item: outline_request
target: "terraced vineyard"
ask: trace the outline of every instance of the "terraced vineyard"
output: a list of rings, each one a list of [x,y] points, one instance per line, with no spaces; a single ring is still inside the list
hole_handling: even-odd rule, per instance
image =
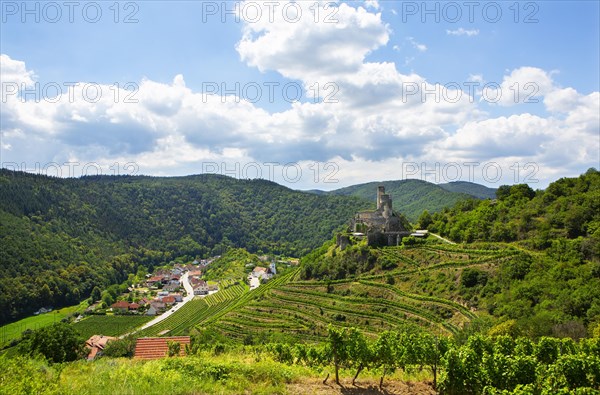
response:
[[[197,299],[189,303],[166,320],[140,333],[144,336],[154,336],[159,334],[178,335],[186,333],[194,326],[211,327],[231,338],[241,341],[253,336],[278,335],[294,338],[298,341],[316,341],[326,335],[328,324],[355,326],[373,337],[384,330],[397,329],[408,326],[422,328],[437,334],[455,334],[463,325],[477,316],[458,296],[456,292],[431,292],[432,279],[440,278],[449,287],[456,283],[463,268],[478,267],[483,270],[490,270],[522,252],[516,249],[497,245],[492,248],[473,249],[458,245],[428,244],[411,248],[391,247],[374,250],[377,255],[395,263],[396,267],[386,272],[333,281],[298,281],[299,268],[276,278],[249,292],[243,284],[222,284],[222,290],[203,299]]]
[[[464,324],[477,317],[475,313],[457,298],[436,297],[426,293],[408,290],[419,286],[417,280],[451,272],[457,277],[463,267],[478,266],[482,268],[493,268],[521,252],[512,248],[478,249],[433,244],[410,248],[390,247],[379,249],[377,253],[396,263],[398,267],[386,273],[326,282],[320,281],[293,281],[263,290],[263,297],[233,308],[213,324],[215,328],[233,338],[244,339],[249,335],[278,332],[294,337],[299,341],[312,341],[326,335],[328,323],[354,326],[373,336],[384,330],[414,325],[439,334],[449,334],[457,332]],[[386,283],[392,276],[394,285]]]
[[[214,323],[229,312],[235,309],[239,309],[251,301],[262,297],[262,295],[272,288],[287,283],[298,271],[297,269],[286,274],[276,277],[257,288],[249,291],[246,284],[240,283],[221,290],[216,293],[203,298],[198,298],[189,302],[175,313],[163,321],[136,334],[138,337],[151,336],[156,336],[162,333],[169,336],[188,333],[191,328],[199,325],[208,326]]]

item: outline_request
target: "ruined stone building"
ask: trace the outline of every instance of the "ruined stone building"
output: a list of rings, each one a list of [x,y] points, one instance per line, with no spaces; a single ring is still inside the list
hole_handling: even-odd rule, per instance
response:
[[[350,222],[350,231],[359,237],[364,235],[367,239],[370,246],[392,246],[399,245],[404,237],[410,235],[410,231],[403,226],[401,219],[392,209],[392,200],[389,194],[386,194],[384,185],[377,188],[377,209],[358,212]],[[338,237],[338,245],[343,248],[349,242],[342,237]]]

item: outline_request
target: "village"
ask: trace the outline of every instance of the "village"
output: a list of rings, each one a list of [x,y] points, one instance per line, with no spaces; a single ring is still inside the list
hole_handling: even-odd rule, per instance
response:
[[[187,302],[197,297],[204,297],[219,291],[219,282],[211,281],[205,281],[202,277],[208,266],[221,256],[216,256],[208,259],[195,260],[189,264],[175,263],[172,268],[162,268],[151,274],[146,274],[146,279],[143,283],[135,284],[128,288],[128,292],[121,295],[118,300],[106,309],[101,309],[102,302],[98,301],[88,308],[87,314],[140,315],[157,316],[138,330],[142,330],[166,318],[180,308]],[[153,358],[165,355],[164,349],[168,341],[176,340],[184,343],[189,342],[189,337],[176,337],[138,339],[136,350],[136,355],[148,354],[144,357]],[[276,262],[272,261],[265,267],[255,265],[246,277],[251,291],[277,274]],[[108,342],[116,340],[115,336],[93,335],[85,343],[88,350],[87,360],[91,360],[101,355]],[[261,260],[266,263],[269,259],[264,255]]]
[[[175,263],[171,269],[163,268],[158,270],[151,274],[147,274],[145,282],[131,285],[126,292],[119,296],[117,301],[108,306],[102,306],[102,301],[97,301],[88,307],[86,313],[91,314],[101,314],[105,313],[154,316],[162,314],[173,306],[184,301],[190,289],[195,296],[207,295],[218,290],[218,282],[207,282],[201,279],[204,269],[218,256],[204,260],[195,260],[189,264]]]

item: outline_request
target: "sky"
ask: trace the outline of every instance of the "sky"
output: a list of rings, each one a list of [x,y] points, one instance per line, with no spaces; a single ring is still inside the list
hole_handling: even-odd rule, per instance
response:
[[[60,1],[52,2],[0,0],[0,79],[2,92],[0,116],[0,165],[5,168],[65,177],[98,174],[128,174],[166,176],[213,173],[240,178],[265,178],[292,188],[330,190],[364,182],[415,178],[433,182],[472,181],[492,187],[525,182],[536,190],[559,178],[577,176],[591,167],[600,168],[600,14],[598,1],[482,2],[363,1],[341,2],[313,1]]]

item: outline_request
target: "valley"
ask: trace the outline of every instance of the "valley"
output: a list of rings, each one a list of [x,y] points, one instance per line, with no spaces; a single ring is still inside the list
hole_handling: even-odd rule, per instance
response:
[[[416,225],[439,233],[414,233],[390,244],[377,245],[382,239],[371,232],[389,234],[387,224],[395,217],[410,234],[412,226],[400,213],[388,218],[392,203],[376,204],[385,219],[386,225],[370,213],[359,225],[337,227],[331,238],[298,259],[276,253],[229,246],[217,257],[200,260],[208,262],[199,272],[195,267],[202,255],[145,251],[111,258],[125,270],[121,281],[93,292],[101,296],[101,314],[86,315],[83,311],[94,299],[75,307],[59,319],[65,327],[46,319],[20,336],[12,328],[23,328],[27,319],[5,326],[1,362],[8,372],[32,343],[37,331],[57,331],[71,327],[80,340],[96,335],[114,337],[91,367],[98,380],[107,373],[103,361],[115,358],[124,374],[139,363],[159,364],[161,370],[184,376],[185,369],[206,378],[193,384],[207,393],[237,393],[236,381],[247,384],[248,370],[262,365],[286,373],[252,384],[253,392],[296,393],[303,382],[317,393],[343,393],[343,388],[351,387],[359,393],[379,393],[381,387],[392,393],[483,393],[495,393],[503,388],[517,394],[519,388],[553,390],[595,387],[600,381],[600,310],[600,262],[589,241],[597,237],[597,211],[578,217],[583,234],[573,233],[569,215],[578,208],[570,204],[566,216],[557,217],[561,198],[582,206],[591,204],[600,190],[599,173],[591,170],[577,180],[560,180],[547,190],[563,193],[550,199],[544,192],[532,193],[518,186],[500,190],[499,200],[460,200],[454,207],[419,216]],[[177,268],[177,281],[186,281],[193,271],[200,278],[218,285],[218,291],[198,297],[188,283],[171,286],[184,292],[182,302],[157,319],[143,314],[115,314],[110,303],[117,299],[137,302],[147,292],[141,283],[167,285]],[[180,358],[143,362],[135,360],[136,339],[150,337],[168,340],[177,336],[189,336],[191,344]],[[516,223],[514,239],[494,240],[478,215],[503,216],[502,224]],[[59,388],[94,392],[100,382],[80,383],[75,365],[65,373],[76,385],[61,384]],[[151,393],[178,388],[177,379],[149,390],[140,381],[133,385],[131,393]],[[520,217],[537,209],[537,219],[526,227],[519,227]],[[488,366],[485,358],[507,358],[507,365]],[[560,366],[569,363],[579,372],[579,382]],[[516,375],[503,385],[495,375],[508,373]],[[535,241],[541,237],[554,238],[548,247]],[[362,372],[355,387],[346,380]],[[577,200],[564,189],[566,185],[579,193]],[[466,355],[477,352],[478,368]],[[553,221],[549,233],[543,233],[547,219]],[[225,376],[207,374],[216,366]],[[327,375],[333,383],[317,384]],[[463,241],[462,236],[472,233],[474,240]],[[356,212],[364,207],[360,200],[350,200],[357,203]],[[245,354],[254,355],[255,363],[244,359]],[[544,370],[531,371],[530,366],[546,366]],[[549,358],[542,348],[555,349]],[[339,369],[341,387],[334,382]],[[20,361],[31,368],[38,362]],[[261,266],[271,266],[269,277]],[[197,362],[198,355],[211,363]],[[460,218],[470,214],[468,222]],[[18,387],[25,383],[11,381]]]

